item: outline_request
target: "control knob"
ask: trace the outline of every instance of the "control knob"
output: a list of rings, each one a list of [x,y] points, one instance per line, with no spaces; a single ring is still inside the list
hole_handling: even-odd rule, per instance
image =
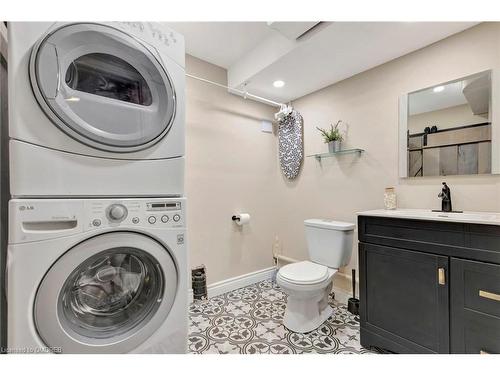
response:
[[[128,215],[128,211],[126,207],[124,205],[120,204],[112,204],[112,205],[108,207],[107,212],[108,219],[113,222],[120,222],[124,220],[127,216]]]

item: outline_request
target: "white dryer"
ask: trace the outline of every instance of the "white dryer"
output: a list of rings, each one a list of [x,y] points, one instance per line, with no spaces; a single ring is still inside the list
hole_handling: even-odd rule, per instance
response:
[[[188,260],[185,221],[185,199],[164,198],[111,200],[49,199],[11,200],[9,208],[8,285],[7,289],[8,311],[8,350],[12,353],[36,353],[40,352],[71,353],[185,353],[187,349],[188,275]]]
[[[14,22],[8,24],[9,52],[9,116],[11,195],[18,197],[57,196],[183,196],[185,140],[185,53],[183,37],[160,23],[70,23]]]

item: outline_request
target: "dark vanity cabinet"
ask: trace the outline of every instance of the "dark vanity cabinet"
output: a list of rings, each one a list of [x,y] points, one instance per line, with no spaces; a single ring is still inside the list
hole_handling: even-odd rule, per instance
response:
[[[366,216],[358,216],[359,241],[361,344],[365,347],[373,346],[399,353],[500,353],[500,226]]]

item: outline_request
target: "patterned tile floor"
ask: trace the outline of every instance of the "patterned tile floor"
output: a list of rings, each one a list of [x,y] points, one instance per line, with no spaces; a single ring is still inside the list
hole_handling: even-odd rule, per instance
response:
[[[224,354],[228,353],[245,354],[267,353],[278,354],[313,353],[355,354],[375,353],[361,347],[359,341],[359,324],[344,306],[331,301],[334,312],[330,318],[316,330],[305,334],[295,333],[284,327],[282,323],[287,297],[273,281],[268,280],[203,301],[190,304],[190,329],[188,343],[190,352],[199,354],[212,353]]]

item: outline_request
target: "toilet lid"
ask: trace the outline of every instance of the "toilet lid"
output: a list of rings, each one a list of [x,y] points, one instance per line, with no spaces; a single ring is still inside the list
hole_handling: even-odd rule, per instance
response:
[[[328,267],[308,261],[304,261],[302,262],[292,263],[281,268],[279,271],[280,276],[290,282],[300,284],[312,284],[322,282],[328,278]]]

